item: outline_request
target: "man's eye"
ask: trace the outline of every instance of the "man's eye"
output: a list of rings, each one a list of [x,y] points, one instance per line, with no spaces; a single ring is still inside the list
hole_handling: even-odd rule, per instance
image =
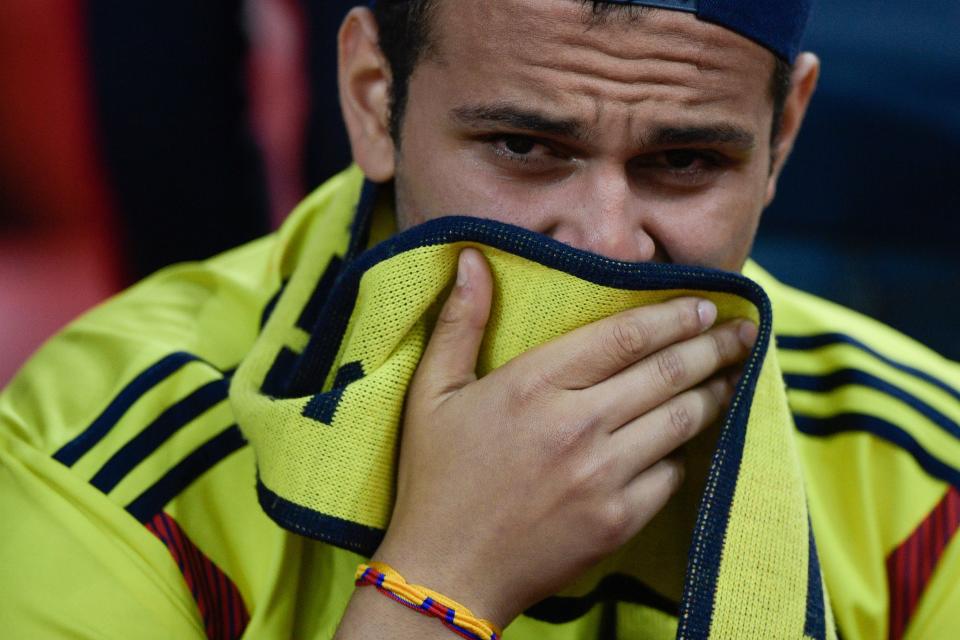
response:
[[[485,158],[500,170],[513,174],[529,176],[544,174],[559,170],[568,165],[569,156],[559,147],[550,141],[527,135],[510,133],[496,133],[481,138]]]
[[[692,188],[709,184],[733,164],[733,161],[721,153],[710,149],[684,149],[680,148],[655,152],[637,157],[631,166],[638,172],[638,176],[644,176],[667,185]]]
[[[636,164],[637,168],[665,171],[678,175],[697,174],[708,173],[725,165],[723,158],[717,154],[712,152],[694,149],[675,149],[664,151],[646,156],[637,159]]]
[[[503,135],[492,138],[493,148],[497,155],[509,160],[520,161],[526,162],[530,160],[540,159],[541,156],[549,155],[549,151],[546,147],[530,137],[519,135]]]
[[[518,136],[508,136],[501,139],[501,145],[509,152],[516,155],[527,155],[531,153],[538,144],[529,138]]]
[[[665,164],[672,169],[681,170],[689,169],[699,160],[703,157],[702,154],[689,150],[672,150],[663,153]]]

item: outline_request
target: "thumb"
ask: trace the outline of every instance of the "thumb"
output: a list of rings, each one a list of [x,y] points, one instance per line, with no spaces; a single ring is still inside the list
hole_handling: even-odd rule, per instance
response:
[[[475,371],[479,349],[483,339],[490,312],[493,286],[490,269],[483,255],[475,249],[465,248],[459,254],[456,284],[438,316],[437,323],[421,361],[418,377],[435,393],[439,395],[454,391],[476,380]]]

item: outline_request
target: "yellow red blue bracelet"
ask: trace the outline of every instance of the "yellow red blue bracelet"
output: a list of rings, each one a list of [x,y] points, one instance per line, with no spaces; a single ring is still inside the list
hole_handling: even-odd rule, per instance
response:
[[[410,584],[395,570],[385,563],[373,562],[358,565],[355,577],[356,587],[373,586],[381,593],[401,604],[424,615],[437,618],[449,629],[458,635],[469,640],[500,640],[503,632],[495,625],[489,621],[478,618],[467,608],[448,598],[423,586]]]

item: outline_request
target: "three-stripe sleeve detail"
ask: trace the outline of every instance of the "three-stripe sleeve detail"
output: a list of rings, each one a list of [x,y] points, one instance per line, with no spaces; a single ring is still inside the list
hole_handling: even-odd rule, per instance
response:
[[[91,484],[106,494],[110,491],[134,468],[148,456],[182,428],[214,406],[227,399],[229,380],[221,378],[204,384],[182,400],[170,406],[155,420],[129,441],[106,462],[91,480]]]
[[[954,437],[960,439],[960,425],[929,404],[895,385],[867,372],[854,369],[839,369],[823,375],[784,374],[784,378],[788,388],[798,390],[826,393],[847,385],[856,385],[873,389],[898,400],[915,410],[940,428]]]
[[[93,475],[89,484],[107,495],[155,453],[164,447],[164,453],[155,465],[137,474],[136,486],[125,487],[121,494],[137,488],[141,491],[123,507],[166,546],[181,572],[198,608],[208,639],[233,640],[242,636],[250,618],[239,590],[229,577],[192,542],[164,508],[201,476],[247,444],[239,429],[226,412],[206,415],[227,400],[231,372],[218,370],[196,356],[179,352],[162,358],[135,377],[111,400],[104,411],[82,432],[53,455],[56,460],[71,467],[95,448],[115,447],[117,438],[106,438],[115,428],[124,439],[119,447]],[[193,362],[203,362],[207,369],[181,372],[184,366]],[[135,412],[130,409],[149,393],[150,404]],[[160,414],[142,417],[153,406]],[[173,438],[181,432],[189,432],[186,438]],[[121,501],[115,491],[113,500]]]
[[[851,359],[859,363],[856,368],[840,368],[815,375],[791,372],[785,367],[784,379],[790,392],[830,393],[845,387],[860,387],[882,394],[908,411],[889,413],[888,404],[874,406],[856,396],[834,396],[832,413],[809,415],[794,406],[794,419],[799,432],[820,437],[844,433],[868,433],[893,445],[911,456],[926,475],[946,483],[946,492],[938,504],[885,559],[889,609],[888,639],[897,640],[903,637],[948,544],[960,528],[960,469],[947,462],[952,457],[930,443],[944,443],[941,433],[960,442],[960,424],[952,407],[960,407],[960,390],[950,381],[884,355],[858,339],[839,333],[810,336],[780,336],[777,341],[780,351],[809,352],[840,345],[853,348],[868,356]],[[801,401],[796,403],[807,407],[811,400]],[[822,362],[834,361],[832,356],[823,358]],[[891,378],[880,377],[885,370]],[[819,359],[811,353],[810,358]]]
[[[937,430],[960,442],[960,424],[955,417],[947,414],[944,405],[937,407],[928,399],[921,398],[903,385],[912,377],[915,385],[926,384],[931,394],[943,393],[960,401],[960,391],[947,382],[917,368],[884,356],[861,341],[842,334],[833,333],[811,336],[783,336],[776,338],[780,351],[806,352],[837,345],[847,345],[870,356],[861,366],[868,368],[870,359],[899,372],[902,383],[895,383],[878,375],[878,371],[846,367],[818,374],[796,373],[785,367],[784,379],[790,392],[798,391],[825,394],[848,386],[868,389],[880,393],[912,411],[915,417],[911,422],[903,419],[896,422],[888,415],[876,414],[862,402],[845,402],[841,399],[830,413],[811,415],[791,402],[798,431],[812,436],[829,436],[842,433],[862,432],[871,434],[900,448],[911,456],[931,476],[960,487],[960,470],[948,463],[921,442],[926,440],[923,433],[932,434],[931,427],[922,427],[921,423],[928,423]]]
[[[122,421],[129,422],[135,418],[126,416],[136,402],[168,380],[172,380],[175,395],[167,400],[157,416],[146,422],[145,426],[124,423],[124,432],[133,434],[99,467],[90,480],[91,485],[104,493],[110,493],[142,463],[184,429],[198,429],[188,440],[207,437],[201,444],[174,457],[178,462],[157,471],[159,476],[126,505],[126,509],[140,521],[146,523],[162,510],[164,506],[209,469],[246,444],[239,428],[224,415],[218,414],[217,420],[223,420],[222,424],[202,420],[204,415],[227,400],[231,373],[217,370],[194,355],[178,352],[161,359],[138,375],[122,389],[106,408],[84,431],[54,454],[54,458],[70,467],[100,443]],[[209,369],[206,382],[195,374],[174,380],[184,366],[192,362],[203,362]],[[197,381],[183,388],[184,382],[192,379]]]
[[[149,520],[169,502],[183,491],[195,480],[218,463],[247,444],[237,425],[232,425],[206,442],[170,469],[155,483],[148,488],[125,507],[129,513],[142,522]]]
[[[149,367],[137,376],[120,391],[97,418],[80,434],[62,447],[52,457],[66,466],[72,466],[103,439],[108,434],[135,402],[157,385],[175,373],[188,363],[201,360],[194,355],[183,352],[176,352],[165,357]]]
[[[892,359],[880,353],[863,342],[845,334],[837,333],[828,333],[809,336],[777,336],[776,341],[778,348],[782,350],[799,351],[811,351],[830,346],[839,345],[847,345],[855,348],[867,354],[889,366],[938,388],[960,402],[960,389],[923,370]]]

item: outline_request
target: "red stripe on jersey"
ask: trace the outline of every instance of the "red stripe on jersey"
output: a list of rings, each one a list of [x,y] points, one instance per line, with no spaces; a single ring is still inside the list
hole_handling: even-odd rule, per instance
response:
[[[945,548],[960,526],[960,491],[951,485],[944,497],[906,540],[889,555],[886,561],[889,599],[889,626],[888,639],[895,640],[902,638],[911,618]]]
[[[147,528],[165,544],[182,572],[186,583],[197,604],[208,637],[212,640],[235,640],[241,637],[249,621],[249,615],[238,589],[228,576],[207,557],[189,538],[172,517],[162,512],[145,524]]]

